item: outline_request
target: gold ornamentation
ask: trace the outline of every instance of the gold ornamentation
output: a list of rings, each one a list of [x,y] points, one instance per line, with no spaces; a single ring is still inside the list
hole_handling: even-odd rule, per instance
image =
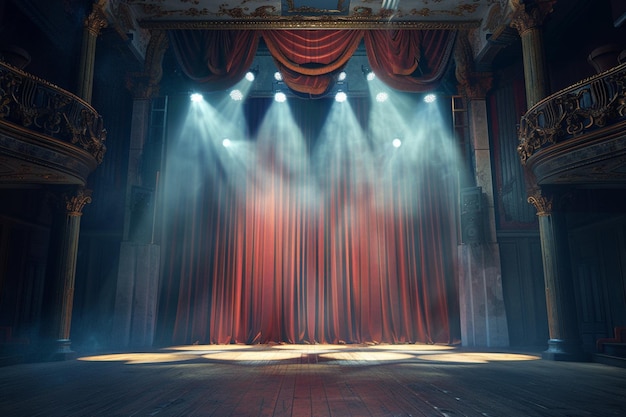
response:
[[[313,7],[308,6],[304,6],[296,8],[293,0],[287,0],[288,12],[291,13],[306,13],[329,14],[335,14],[344,12],[345,10],[343,3],[344,3],[344,0],[338,0],[336,9],[320,9]]]
[[[107,20],[102,7],[95,4],[93,9],[89,16],[85,19],[84,26],[93,36],[97,37],[103,28],[107,27]]]
[[[375,18],[365,13],[351,18],[341,17],[326,18],[297,16],[279,17],[272,16],[265,19],[220,20],[176,21],[146,21],[140,22],[140,27],[147,29],[172,30],[182,29],[189,30],[269,30],[292,29],[353,29],[368,30],[391,29],[417,29],[446,30],[469,29],[479,27],[479,22],[475,21],[454,22],[432,21],[412,21],[408,20],[400,21],[395,20],[391,21]]]
[[[587,132],[593,129],[600,128],[626,115],[626,64],[622,64],[614,69],[587,79],[551,96],[541,101],[534,106],[521,118],[518,133],[520,143],[517,150],[523,166],[535,152],[544,147]]]
[[[550,215],[552,211],[553,201],[553,197],[551,196],[547,197],[542,195],[541,191],[536,191],[535,193],[528,197],[527,201],[534,206],[537,211],[537,216],[546,216]]]
[[[552,7],[557,0],[537,0],[523,3],[516,1],[514,6],[515,8],[511,17],[511,21],[510,25],[522,35],[528,31],[541,26],[546,16],[552,12]]]
[[[97,162],[101,163],[106,149],[104,142],[106,138],[106,133],[101,116],[88,104],[74,95],[61,89],[57,86],[0,62],[0,118],[16,125],[56,139],[64,142],[79,146],[92,155]]]
[[[63,197],[65,204],[65,208],[69,216],[82,216],[82,210],[86,204],[92,203],[92,190],[89,190],[82,187],[78,187],[74,192],[70,193],[64,193]]]

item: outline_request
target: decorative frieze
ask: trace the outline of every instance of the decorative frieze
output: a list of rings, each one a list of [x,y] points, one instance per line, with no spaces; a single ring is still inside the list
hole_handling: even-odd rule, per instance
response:
[[[81,99],[66,91],[56,86],[22,71],[0,62],[0,119],[24,128],[78,147],[91,154],[98,163],[102,162],[106,148],[104,144],[106,136],[102,118],[94,109]]]
[[[613,123],[626,116],[626,63],[606,72],[582,81],[543,100],[530,109],[521,119],[518,134],[520,142],[518,146],[518,152],[523,166],[534,153],[543,148],[607,125]]]

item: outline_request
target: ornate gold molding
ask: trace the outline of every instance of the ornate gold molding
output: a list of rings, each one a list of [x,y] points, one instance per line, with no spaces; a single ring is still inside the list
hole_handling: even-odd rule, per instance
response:
[[[538,150],[565,140],[570,137],[578,136],[591,130],[603,127],[626,116],[626,63],[606,72],[596,75],[552,95],[539,102],[534,106],[521,118],[518,133],[520,143],[517,150],[523,165]]]
[[[94,4],[92,12],[87,17],[84,22],[84,27],[89,33],[95,37],[99,35],[100,31],[108,25],[107,19],[102,7],[99,3]]]
[[[343,29],[376,30],[399,29],[428,29],[441,30],[470,29],[479,27],[480,21],[458,21],[453,22],[435,21],[413,21],[409,20],[401,21],[395,21],[362,18],[352,19],[335,17],[329,18],[311,18],[299,16],[289,17],[273,17],[265,19],[222,20],[174,21],[160,20],[156,21],[140,21],[140,27],[148,29],[171,30],[256,30],[301,29]]]
[[[536,190],[533,194],[528,197],[527,201],[534,206],[537,212],[537,216],[547,216],[552,213],[553,205],[553,196],[544,196],[540,190]]]
[[[92,190],[86,189],[82,187],[78,187],[77,189],[72,192],[67,192],[63,194],[63,199],[65,204],[65,208],[69,216],[82,216],[82,211],[85,205],[92,202],[91,194],[92,196]]]
[[[556,0],[545,0],[527,1],[523,3],[518,0],[513,2],[514,4],[514,10],[511,16],[511,21],[510,25],[522,35],[528,31],[541,26],[547,15],[553,11],[552,7],[556,2]]]
[[[4,63],[0,63],[0,119],[22,128],[74,145],[87,152],[95,159],[97,163],[101,163],[106,149],[104,143],[106,139],[106,131],[103,126],[103,119],[88,103],[72,94],[52,84]]]

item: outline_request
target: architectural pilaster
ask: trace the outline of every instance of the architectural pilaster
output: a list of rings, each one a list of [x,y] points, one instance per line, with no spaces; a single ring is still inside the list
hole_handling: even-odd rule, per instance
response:
[[[467,102],[470,139],[472,146],[474,164],[473,181],[482,191],[483,208],[480,214],[483,239],[479,242],[459,245],[459,284],[462,342],[464,346],[474,346],[489,347],[508,346],[509,342],[507,321],[503,297],[499,246],[496,237],[494,199],[486,97],[492,85],[491,73],[475,71],[471,47],[466,33],[460,33],[455,54],[457,79],[459,83],[459,91]]]
[[[49,307],[49,312],[52,318],[46,331],[47,338],[53,338],[55,346],[52,353],[56,358],[61,359],[72,353],[70,336],[76,267],[77,260],[80,225],[83,207],[91,201],[91,191],[79,187],[62,193],[60,197],[59,211],[51,244],[50,259],[51,270],[49,270],[47,288],[52,303]]]
[[[552,11],[552,7],[555,2],[554,0],[547,0],[524,1],[518,0],[514,2],[514,9],[510,25],[517,30],[520,36],[522,45],[527,107],[530,108],[539,101],[547,96],[547,83],[545,57],[542,28],[541,27],[546,16]]]
[[[101,30],[107,26],[107,21],[102,7],[99,3],[95,3],[92,11],[89,16],[85,19],[84,24],[79,70],[78,77],[77,95],[90,104],[92,97],[94,70],[96,50],[96,41]]]
[[[565,205],[566,197],[555,193],[548,193],[536,188],[527,200],[536,208],[539,224],[544,273],[549,335],[548,348],[542,355],[543,359],[570,361],[582,361],[586,359],[582,346],[578,325],[578,319],[575,301],[574,286],[570,263],[570,254],[566,220]]]
[[[160,246],[155,239],[157,193],[159,185],[158,172],[156,178],[145,178],[153,174],[142,168],[149,162],[156,163],[160,161],[148,161],[147,158],[155,158],[155,152],[147,152],[150,146],[154,147],[159,141],[152,137],[151,120],[153,112],[153,101],[157,95],[162,74],[162,59],[167,46],[167,34],[163,31],[152,31],[143,72],[128,74],[126,83],[134,98],[130,142],[126,197],[126,205],[123,242],[121,243],[116,296],[114,325],[112,337],[113,344],[118,347],[150,347],[153,342],[156,317],[156,310],[160,269]],[[159,117],[165,120],[165,112]]]

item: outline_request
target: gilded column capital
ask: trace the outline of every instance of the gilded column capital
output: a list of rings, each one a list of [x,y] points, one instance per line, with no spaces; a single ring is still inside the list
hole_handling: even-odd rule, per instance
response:
[[[515,0],[512,1],[513,11],[511,18],[510,26],[517,30],[520,36],[528,31],[541,26],[547,15],[551,13],[553,5],[556,3],[556,0],[543,0],[527,1]]]
[[[93,191],[82,187],[78,187],[77,189],[71,192],[67,192],[63,194],[63,198],[65,205],[65,209],[68,215],[78,217],[82,215],[82,210],[85,205],[91,203],[92,199],[91,196]]]
[[[102,7],[99,3],[95,3],[92,12],[85,19],[84,24],[84,28],[91,34],[95,37],[97,37],[102,29],[108,26],[108,24],[106,16]]]
[[[551,215],[553,208],[553,195],[547,195],[549,196],[543,195],[542,190],[537,190],[528,197],[527,201],[534,206],[537,211],[537,216],[541,217]]]

